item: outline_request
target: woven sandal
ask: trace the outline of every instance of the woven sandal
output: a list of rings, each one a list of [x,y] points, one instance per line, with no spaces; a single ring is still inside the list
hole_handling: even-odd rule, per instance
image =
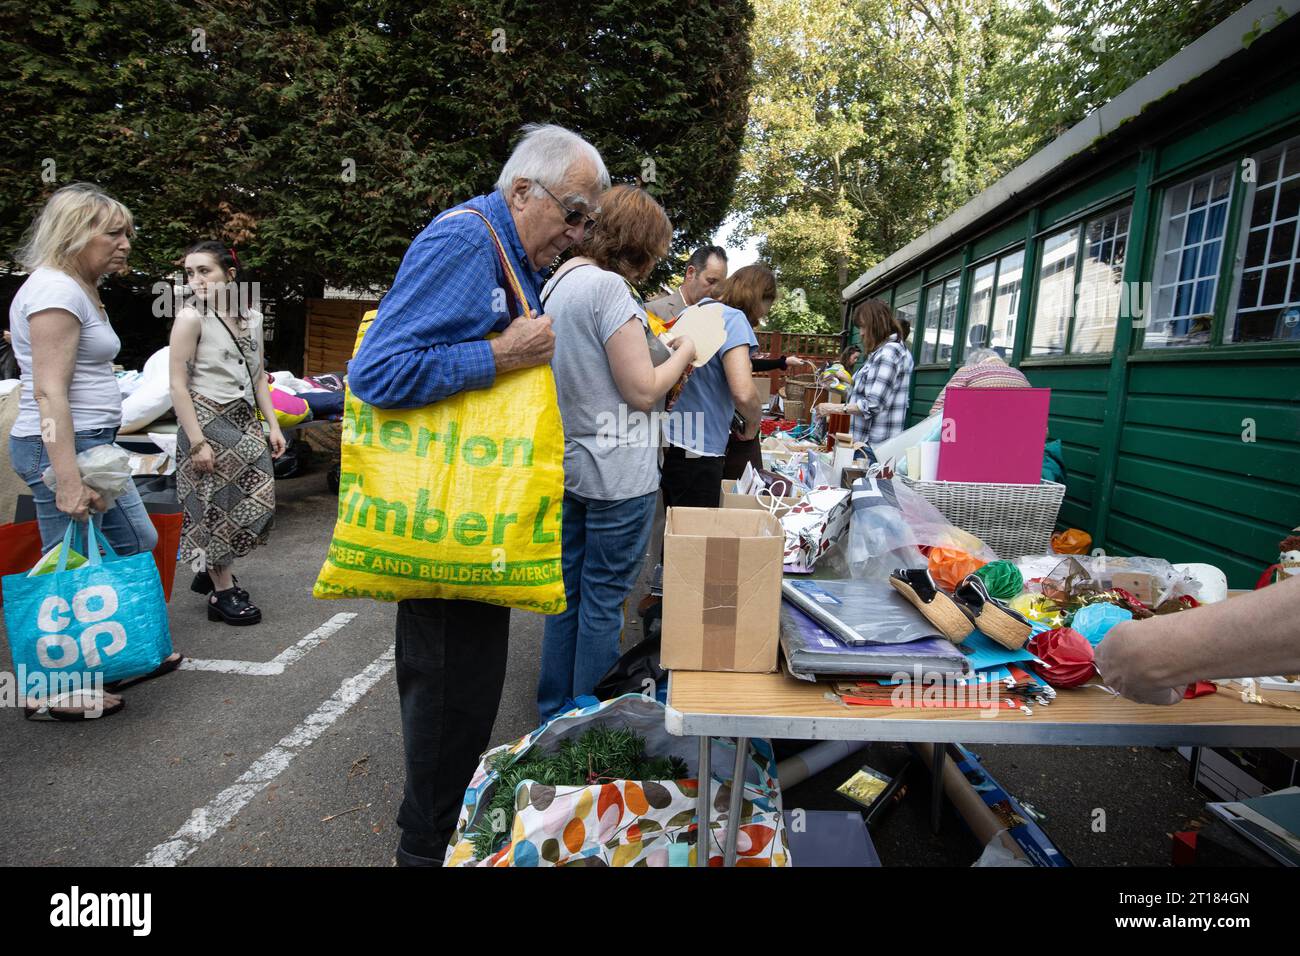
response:
[[[970,574],[963,580],[954,593],[954,597],[973,618],[976,626],[981,632],[999,644],[1011,650],[1019,650],[1027,641],[1032,631],[1029,620],[1000,601],[990,596],[984,582],[978,575]]]
[[[954,643],[958,643],[969,635],[975,628],[972,616],[951,596],[937,587],[927,569],[898,569],[891,573],[889,583],[909,600],[943,636]]]

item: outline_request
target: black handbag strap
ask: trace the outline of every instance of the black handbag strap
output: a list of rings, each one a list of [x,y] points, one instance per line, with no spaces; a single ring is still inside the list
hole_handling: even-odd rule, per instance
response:
[[[248,376],[250,386],[252,381],[253,370],[250,365],[247,357],[233,332],[225,321],[218,313],[213,312],[218,324],[224,329],[239,353],[241,363],[245,368]]]
[[[549,290],[545,293],[541,299],[541,304],[544,311],[548,300],[563,279],[580,268],[595,264],[588,262],[584,262],[573,266],[562,272],[556,277]]]

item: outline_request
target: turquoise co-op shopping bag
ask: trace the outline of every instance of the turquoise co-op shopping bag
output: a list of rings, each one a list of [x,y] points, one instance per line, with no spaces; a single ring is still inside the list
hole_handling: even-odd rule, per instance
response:
[[[88,685],[100,674],[104,682],[123,680],[153,672],[172,651],[166,606],[157,566],[150,552],[125,557],[117,555],[91,522],[85,523],[87,537],[86,564],[69,571],[66,566],[79,522],[68,523],[55,572],[41,575],[14,574],[3,577],[4,617],[15,668],[24,667],[29,675],[41,672],[52,676],[77,674]],[[100,543],[106,553],[100,557]]]

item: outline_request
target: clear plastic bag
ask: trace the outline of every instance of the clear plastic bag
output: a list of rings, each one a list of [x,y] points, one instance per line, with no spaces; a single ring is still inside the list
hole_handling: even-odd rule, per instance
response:
[[[103,499],[106,509],[112,506],[117,497],[121,495],[132,481],[129,454],[125,449],[113,444],[95,446],[78,454],[76,460],[83,483],[98,494]],[[57,483],[52,464],[43,471],[42,480],[52,490],[57,491]]]
[[[869,475],[854,482],[852,514],[848,548],[848,562],[852,577],[884,579],[896,568],[927,568],[928,562],[919,550],[920,546],[954,548],[988,561],[996,560],[997,556],[975,536],[954,526],[931,504],[904,483]]]

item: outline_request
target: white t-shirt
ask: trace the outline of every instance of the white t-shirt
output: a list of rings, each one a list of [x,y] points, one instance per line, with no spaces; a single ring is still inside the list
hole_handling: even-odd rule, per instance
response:
[[[39,267],[20,286],[11,304],[9,313],[13,350],[20,369],[21,391],[18,414],[11,434],[20,438],[41,435],[39,408],[33,394],[30,316],[47,309],[62,309],[76,316],[81,324],[75,366],[69,383],[68,396],[75,432],[121,426],[121,394],[111,365],[120,350],[120,340],[105,314],[72,276],[51,267]]]

